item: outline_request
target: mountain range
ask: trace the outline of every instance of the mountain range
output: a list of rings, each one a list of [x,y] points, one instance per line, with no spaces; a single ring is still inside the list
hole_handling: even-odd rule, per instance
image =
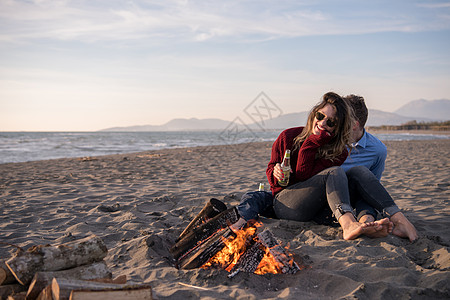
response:
[[[422,122],[443,121],[449,120],[450,110],[450,100],[446,99],[434,100],[429,100],[419,99],[408,103],[393,112],[387,112],[373,109],[369,109],[369,117],[366,126],[399,125],[412,121]],[[228,127],[232,122],[215,118],[205,119],[199,119],[195,118],[185,119],[174,119],[162,125],[141,125],[122,127],[114,127],[101,130],[102,131],[189,131],[212,130],[222,130]],[[265,120],[263,128],[267,130],[283,129],[298,126],[306,125],[306,121],[309,111],[302,112],[283,114],[278,117],[267,120]],[[259,124],[254,123],[252,124],[244,124],[251,129],[256,129],[261,128]],[[242,123],[237,126],[244,126]]]

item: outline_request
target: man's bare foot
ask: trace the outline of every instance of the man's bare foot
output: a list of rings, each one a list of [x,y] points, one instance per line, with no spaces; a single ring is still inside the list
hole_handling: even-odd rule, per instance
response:
[[[393,228],[393,223],[387,218],[375,221],[374,217],[371,215],[364,215],[364,216],[360,218],[359,222],[373,225],[374,226],[367,227],[364,232],[364,236],[365,235],[371,238],[377,238],[389,236],[387,235],[392,232]]]
[[[375,222],[367,223],[363,223],[357,222],[351,213],[346,213],[339,218],[339,222],[343,230],[343,238],[346,240],[351,240],[355,239],[362,234],[364,234],[366,230],[371,230],[372,227],[380,226],[379,224],[375,224]]]
[[[400,237],[404,238],[408,238],[411,242],[415,241],[418,237],[417,231],[416,230],[412,223],[411,224],[407,218],[406,218],[402,212],[399,212],[391,216],[390,220],[393,222],[394,226],[392,233],[393,234]]]
[[[364,235],[369,236],[367,237],[373,238],[386,237],[388,234],[392,232],[393,228],[393,223],[387,218],[382,219],[376,221],[374,217],[369,214],[365,214],[367,215],[362,216],[359,221],[361,223],[373,223],[374,226],[366,228]]]

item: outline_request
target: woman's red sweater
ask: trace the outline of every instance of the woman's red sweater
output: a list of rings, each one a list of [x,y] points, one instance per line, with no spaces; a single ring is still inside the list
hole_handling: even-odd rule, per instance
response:
[[[267,177],[270,184],[272,193],[274,196],[284,188],[279,185],[277,180],[273,175],[274,166],[278,163],[282,162],[284,155],[286,149],[291,150],[291,157],[290,157],[292,172],[290,177],[288,186],[308,179],[325,169],[335,166],[340,166],[346,160],[348,153],[346,149],[334,160],[321,158],[317,159],[316,155],[319,147],[329,142],[333,138],[324,131],[319,135],[312,134],[304,141],[299,149],[292,151],[293,147],[294,138],[300,134],[304,127],[295,127],[284,130],[278,137],[272,146],[271,157],[266,172]]]

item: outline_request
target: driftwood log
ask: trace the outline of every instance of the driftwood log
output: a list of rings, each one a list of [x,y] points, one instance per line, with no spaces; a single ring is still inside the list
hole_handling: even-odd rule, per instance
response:
[[[25,291],[26,291],[26,287],[17,283],[16,284],[4,285],[0,286],[0,299],[7,299],[8,296],[13,294],[18,293]]]
[[[71,292],[69,300],[108,300],[112,299],[129,300],[153,300],[151,286],[140,286],[138,287],[131,287],[126,289],[120,290],[102,290],[98,291],[80,290],[75,290]]]
[[[15,293],[11,295],[8,296],[7,300],[26,300],[26,292],[18,292],[20,293]]]
[[[235,207],[234,207],[220,213],[216,216],[207,222],[200,225],[192,230],[188,233],[178,242],[173,246],[169,250],[173,257],[177,260],[183,255],[189,251],[197,246],[197,244],[210,237],[217,231],[221,229],[225,228],[234,223],[238,221],[239,217],[239,213]]]
[[[0,285],[6,285],[10,284],[17,283],[16,279],[7,266],[4,260],[0,260]]]
[[[42,290],[37,299],[38,300],[53,300],[52,291],[52,285],[50,284]]]
[[[11,295],[6,298],[8,300],[26,300],[26,292],[18,292],[20,293],[16,293]]]
[[[177,241],[181,240],[182,238],[195,228],[204,223],[205,223],[223,211],[227,210],[227,206],[221,201],[212,197],[205,205],[198,215],[193,219],[183,231],[180,235]]]
[[[6,265],[19,283],[26,285],[30,283],[35,273],[42,271],[56,271],[75,267],[100,261],[106,256],[107,252],[106,246],[100,238],[94,235],[87,238],[56,246],[45,245],[35,246],[26,251],[18,251],[14,257],[6,261]]]
[[[103,279],[111,279],[112,275],[111,271],[107,267],[105,262],[101,261],[93,264],[81,266],[66,270],[59,271],[45,272],[37,272],[34,277],[28,289],[27,296],[27,300],[32,300],[36,299],[42,290],[52,282],[53,278],[61,278],[82,280]]]
[[[90,281],[78,280],[72,280],[60,278],[54,278],[51,285],[53,300],[69,300],[71,295],[72,291],[106,291],[121,290],[125,291],[140,288],[144,288],[151,289],[149,285],[134,285],[118,284],[102,283]],[[96,300],[105,299],[121,299],[119,298],[103,298],[97,297]],[[133,298],[136,299],[141,299],[139,298]]]
[[[115,278],[103,278],[93,279],[89,279],[89,281],[105,283],[122,284],[128,283],[127,282],[127,276],[125,275],[121,275]]]

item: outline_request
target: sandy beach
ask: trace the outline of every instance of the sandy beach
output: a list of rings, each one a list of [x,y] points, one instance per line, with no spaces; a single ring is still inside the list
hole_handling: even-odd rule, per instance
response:
[[[260,218],[262,223],[271,230],[283,245],[289,245],[289,250],[305,268],[294,275],[261,275],[241,273],[230,279],[226,270],[179,270],[174,267],[172,258],[168,250],[182,231],[210,198],[220,199],[229,207],[237,205],[242,194],[257,189],[260,182],[267,182],[265,171],[270,155],[271,142],[175,149],[109,156],[61,159],[0,165],[0,241],[26,248],[34,245],[63,243],[95,234],[104,240],[109,250],[106,261],[114,276],[127,275],[130,282],[151,284],[155,299],[450,299],[450,176],[450,139],[425,141],[398,141],[384,142],[388,148],[388,157],[382,182],[419,232],[419,239],[413,243],[392,235],[378,239],[363,237],[350,241],[342,240],[342,230],[312,223]],[[15,252],[15,248],[0,243],[0,259],[7,259]]]

